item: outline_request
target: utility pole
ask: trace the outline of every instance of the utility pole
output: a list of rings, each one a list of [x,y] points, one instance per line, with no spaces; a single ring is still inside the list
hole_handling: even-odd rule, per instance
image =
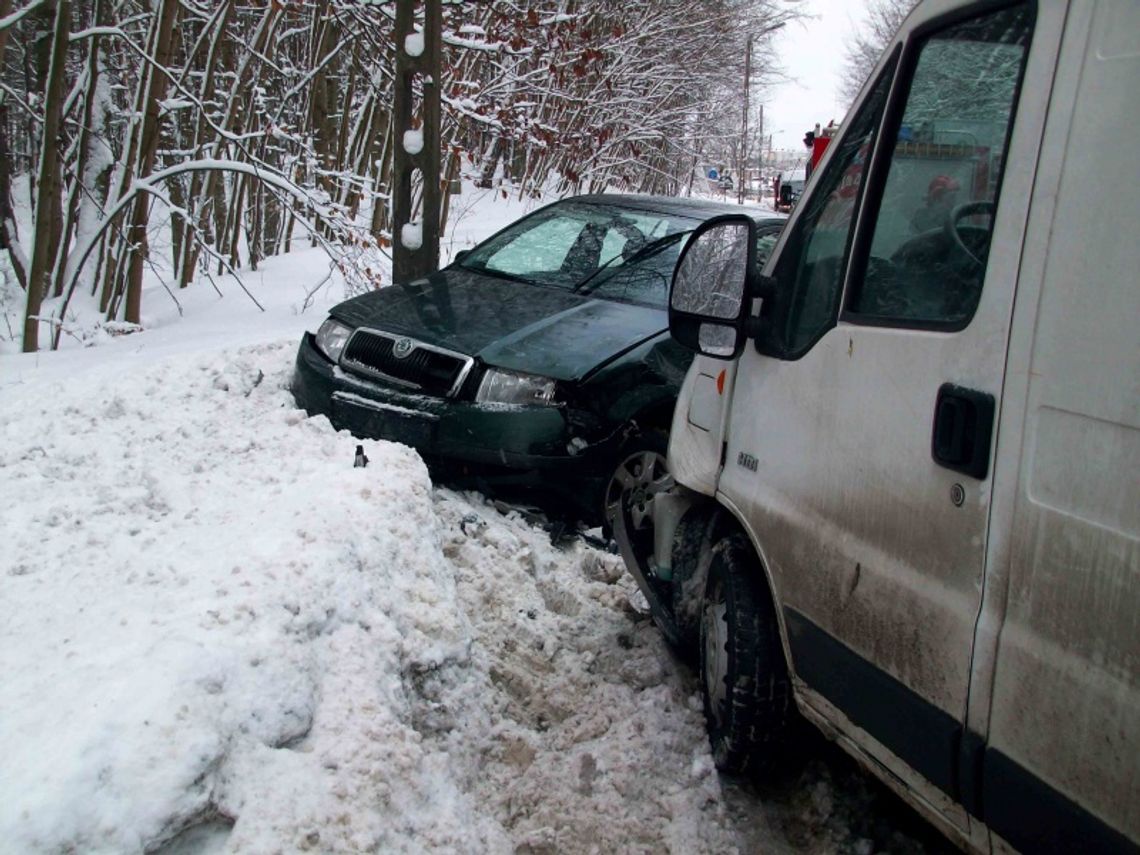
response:
[[[747,37],[744,76],[743,105],[741,142],[740,155],[738,159],[739,166],[737,200],[739,205],[744,203],[747,194],[746,189],[748,140],[749,102],[751,69],[751,55],[754,36],[750,33]],[[757,35],[763,37],[767,36],[785,26],[785,21],[780,21],[760,31]],[[763,110],[762,105],[760,118],[761,130],[760,140],[762,150],[763,134]]]
[[[758,168],[757,181],[757,203],[762,202],[763,194],[763,175],[764,153],[764,105],[761,104],[759,110],[759,123],[757,164]]]
[[[437,0],[397,0],[395,31],[396,53],[393,116],[394,143],[393,172],[393,281],[404,282],[424,276],[438,268],[441,193],[440,166],[441,1]],[[418,224],[412,217],[412,176],[417,168],[422,176],[422,209]],[[418,74],[420,78],[422,97],[420,122],[415,121],[413,80]],[[424,25],[422,33],[415,30],[415,9],[419,4],[424,8]]]
[[[751,56],[753,37],[750,33],[747,38],[744,77],[743,110],[741,144],[737,182],[737,198],[738,204],[744,204],[746,193],[747,149],[748,132],[749,98],[751,63]]]

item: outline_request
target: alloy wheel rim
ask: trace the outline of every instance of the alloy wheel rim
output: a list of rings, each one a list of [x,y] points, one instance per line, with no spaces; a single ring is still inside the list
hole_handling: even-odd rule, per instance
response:
[[[606,515],[613,528],[619,514],[627,514],[627,527],[636,532],[643,532],[652,527],[652,511],[656,497],[674,487],[674,481],[667,468],[665,458],[655,451],[643,450],[630,455],[619,464],[611,479],[606,498]]]

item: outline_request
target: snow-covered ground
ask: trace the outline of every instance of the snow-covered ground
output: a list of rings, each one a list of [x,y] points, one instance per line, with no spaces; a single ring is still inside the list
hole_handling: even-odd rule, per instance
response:
[[[909,822],[864,777],[805,737],[810,761],[786,780],[760,790],[722,780],[714,770],[704,732],[695,678],[668,652],[617,557],[575,541],[555,545],[541,528],[480,498],[433,485],[416,453],[398,444],[365,442],[368,468],[352,467],[357,440],[296,409],[287,388],[297,341],[341,297],[334,280],[303,313],[306,296],[328,271],[319,249],[269,260],[245,282],[267,311],[261,312],[234,286],[222,297],[199,285],[180,295],[181,318],[158,286],[144,296],[144,332],[53,353],[0,356],[0,693],[0,852],[734,852],[904,852],[927,846],[897,824]],[[517,217],[524,208],[485,197],[458,221],[452,252]]]

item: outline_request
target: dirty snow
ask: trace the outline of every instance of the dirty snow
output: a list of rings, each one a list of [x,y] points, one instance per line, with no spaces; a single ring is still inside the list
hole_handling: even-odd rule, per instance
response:
[[[874,785],[805,736],[811,759],[787,780],[760,790],[718,777],[709,755],[694,676],[671,656],[615,556],[574,540],[560,543],[515,511],[501,512],[482,497],[434,486],[416,453],[398,444],[366,441],[367,468],[352,467],[357,440],[296,409],[287,388],[299,332],[317,327],[337,295],[332,287],[311,293],[328,261],[310,249],[268,263],[247,285],[268,309],[262,314],[234,288],[224,300],[202,288],[180,294],[185,314],[153,307],[140,332],[57,353],[0,356],[0,484],[7,501],[0,523],[0,757],[0,852],[746,852],[903,852],[922,847]],[[163,307],[161,291],[152,288],[143,306]],[[503,218],[487,213],[485,228],[497,228]]]

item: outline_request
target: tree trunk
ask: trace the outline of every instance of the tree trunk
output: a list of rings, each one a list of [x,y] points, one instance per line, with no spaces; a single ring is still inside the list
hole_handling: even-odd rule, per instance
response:
[[[59,0],[56,10],[56,16],[45,95],[45,111],[39,173],[39,196],[35,211],[35,233],[32,257],[27,285],[23,348],[24,353],[38,350],[39,315],[44,294],[49,290],[48,274],[51,268],[52,250],[51,219],[56,209],[50,200],[59,195],[59,163],[56,142],[59,135],[64,92],[66,52],[69,38],[70,0]]]
[[[373,208],[371,226],[371,235],[379,240],[385,232],[390,231],[391,225],[389,214],[390,207],[392,146],[395,143],[390,112],[384,116],[386,124],[380,136],[382,143],[381,155],[377,163],[373,185]]]
[[[0,249],[7,249],[10,262],[21,290],[27,291],[28,278],[27,263],[19,243],[11,193],[10,174],[10,160],[7,134],[8,122],[8,113],[5,93],[0,93]],[[0,57],[4,54],[0,47]]]
[[[503,155],[503,151],[505,142],[501,134],[496,133],[489,153],[483,164],[480,178],[477,184],[478,187],[488,189],[492,187],[495,173],[499,162]]]
[[[12,163],[8,135],[8,120],[7,93],[0,92],[0,249],[7,249],[12,268],[21,289],[27,291],[27,262],[19,243],[11,192],[11,167]],[[0,30],[0,58],[4,58],[8,40],[8,28]],[[11,0],[0,0],[0,18],[4,18],[11,12]]]
[[[102,42],[99,36],[93,36],[90,41],[86,61],[86,77],[82,100],[80,124],[74,147],[74,165],[71,192],[56,256],[53,275],[56,296],[63,296],[64,280],[68,280],[69,252],[75,239],[81,239],[92,226],[106,200],[107,180],[112,158],[98,156],[97,149],[110,145],[101,135],[107,130],[107,104],[101,94]],[[94,0],[92,23],[96,26],[107,25],[106,3],[101,0]],[[62,324],[55,328],[52,347],[57,349],[62,331]],[[59,318],[63,320],[61,307]]]
[[[162,0],[153,46],[152,56],[155,64],[151,69],[142,129],[136,175],[143,179],[152,171],[160,135],[159,102],[164,99],[169,79],[168,66],[175,46],[176,32],[175,26],[180,8],[180,0]],[[146,230],[150,200],[142,194],[134,203],[128,234],[132,247],[126,285],[125,320],[136,325],[140,322],[143,265],[147,249]]]
[[[208,192],[203,193],[203,175],[196,172],[191,176],[187,204],[192,220],[188,224],[182,247],[182,255],[178,264],[180,289],[187,287],[195,273],[199,250],[197,241],[199,232],[208,233],[210,220],[206,210],[212,194]],[[233,0],[225,0],[212,23],[214,27],[205,59],[205,66],[199,96],[201,102],[206,101],[213,89],[217,71],[225,64],[222,59],[224,48],[223,38],[234,9]],[[195,127],[189,146],[193,156],[198,156],[200,147],[204,145],[205,121],[205,110],[199,110],[195,118]]]

